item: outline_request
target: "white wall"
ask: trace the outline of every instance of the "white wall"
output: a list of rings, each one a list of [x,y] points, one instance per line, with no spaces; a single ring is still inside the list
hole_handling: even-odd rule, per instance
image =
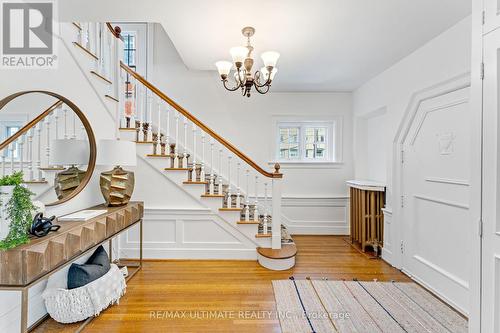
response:
[[[343,125],[343,164],[318,168],[297,167],[289,168],[283,165],[281,170],[284,174],[283,198],[307,200],[307,206],[299,206],[306,212],[299,218],[293,209],[284,208],[284,214],[291,220],[299,220],[291,231],[298,233],[347,233],[347,217],[344,211],[338,215],[336,211],[337,203],[333,200],[341,200],[345,210],[347,192],[345,181],[353,176],[352,151],[352,128],[351,93],[270,93],[262,96],[255,92],[250,98],[242,97],[239,92],[229,92],[224,89],[216,71],[190,71],[184,65],[171,41],[160,24],[154,24],[150,32],[154,34],[154,43],[153,66],[149,79],[170,97],[236,146],[265,169],[272,170],[272,164],[268,163],[274,160],[273,146],[275,141],[273,117],[280,116],[308,116],[312,119],[320,119],[341,117]],[[314,202],[326,199],[329,204],[318,204]]]
[[[355,177],[361,179],[371,179],[386,182],[387,186],[387,200],[386,204],[389,214],[393,206],[400,203],[391,196],[396,182],[392,179],[394,157],[393,152],[393,141],[412,96],[418,92],[459,75],[470,72],[471,36],[471,20],[469,16],[379,75],[367,82],[354,92],[353,96],[355,163]],[[386,244],[400,244],[398,239],[390,239]],[[386,257],[387,261],[392,261],[391,257]],[[396,222],[393,218],[392,225]]]
[[[0,70],[0,97],[2,98],[16,92],[28,90],[41,90],[55,92],[73,101],[82,111],[89,121],[97,140],[104,138],[113,138],[115,131],[114,121],[104,102],[99,99],[93,84],[74,60],[74,56],[83,64],[86,56],[74,51],[74,47],[70,44],[68,49],[63,45],[62,40],[57,39],[59,65],[57,69],[41,70]],[[63,205],[47,207],[47,215],[61,215],[102,203],[103,199],[100,191],[98,175],[101,169],[97,167],[92,178],[86,188],[73,199]],[[20,330],[20,292],[2,292],[0,294],[0,332],[15,332]],[[46,280],[30,288],[29,297],[29,326],[46,313],[40,294],[45,289]],[[61,28],[65,38],[72,39],[71,35],[76,34],[76,30],[66,23],[66,28]],[[63,278],[67,271],[67,267],[53,276],[58,279]],[[45,102],[41,107],[40,111],[47,107]],[[78,261],[85,261],[84,257]]]

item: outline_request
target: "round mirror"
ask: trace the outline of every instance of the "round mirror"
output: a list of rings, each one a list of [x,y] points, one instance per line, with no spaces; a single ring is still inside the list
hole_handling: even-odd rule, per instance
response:
[[[23,181],[35,195],[32,199],[43,202],[47,206],[55,205],[68,201],[79,193],[86,185],[90,179],[95,166],[96,154],[96,147],[95,138],[89,122],[79,108],[67,98],[51,92],[39,91],[25,91],[8,96],[0,101],[0,177],[22,174]]]

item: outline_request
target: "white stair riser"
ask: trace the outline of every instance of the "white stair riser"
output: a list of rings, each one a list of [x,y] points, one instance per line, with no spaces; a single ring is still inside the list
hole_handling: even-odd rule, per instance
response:
[[[259,254],[257,254],[259,264],[264,267],[271,270],[286,270],[292,268],[295,264],[295,256],[290,258],[284,259],[271,259],[263,256]]]

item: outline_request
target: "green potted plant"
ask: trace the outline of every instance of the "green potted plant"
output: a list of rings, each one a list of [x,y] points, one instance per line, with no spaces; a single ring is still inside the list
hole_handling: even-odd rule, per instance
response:
[[[0,178],[0,250],[6,250],[25,243],[29,242],[28,230],[32,222],[33,214],[35,210],[31,197],[34,193],[30,191],[27,187],[23,186],[23,172],[16,172]]]

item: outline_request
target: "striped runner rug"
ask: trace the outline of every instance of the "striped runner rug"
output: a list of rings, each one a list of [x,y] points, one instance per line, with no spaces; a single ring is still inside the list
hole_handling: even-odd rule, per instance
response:
[[[455,333],[468,332],[468,324],[467,320],[423,288],[414,283],[390,282],[340,281],[312,280],[291,280],[282,280],[272,281],[277,307],[277,312],[283,333],[309,333],[338,332],[345,333],[349,332],[370,333],[381,332],[385,333],[408,332],[432,332]]]

